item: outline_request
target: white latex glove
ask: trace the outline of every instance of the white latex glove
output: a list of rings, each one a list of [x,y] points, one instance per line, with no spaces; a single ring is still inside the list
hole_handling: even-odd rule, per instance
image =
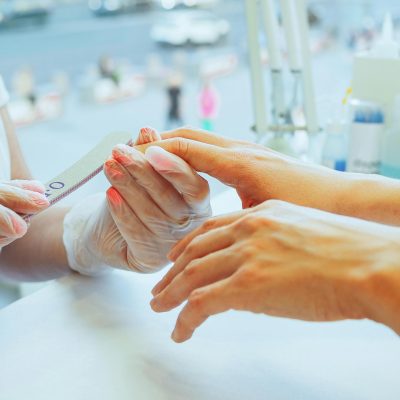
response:
[[[0,250],[5,246],[20,238],[26,234],[28,227],[28,223],[18,214],[26,214],[33,215],[47,208],[50,204],[44,194],[45,189],[41,183],[34,181],[12,180],[14,181],[0,182]]]
[[[146,156],[129,146],[119,145],[113,151],[113,157],[106,162],[104,169],[106,175],[112,186],[107,192],[106,200],[103,194],[89,199],[73,208],[66,216],[64,224],[64,242],[71,268],[83,274],[95,275],[107,270],[109,266],[122,269],[146,273],[154,272],[168,264],[167,254],[175,243],[211,216],[208,183],[181,159],[161,149],[149,149]],[[136,144],[162,139],[156,132],[147,128],[143,129]]]

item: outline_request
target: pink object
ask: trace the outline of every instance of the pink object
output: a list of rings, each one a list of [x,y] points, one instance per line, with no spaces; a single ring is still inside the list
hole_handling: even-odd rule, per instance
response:
[[[211,119],[216,117],[218,109],[218,96],[216,91],[209,85],[205,85],[200,93],[200,114],[201,118],[206,119]]]

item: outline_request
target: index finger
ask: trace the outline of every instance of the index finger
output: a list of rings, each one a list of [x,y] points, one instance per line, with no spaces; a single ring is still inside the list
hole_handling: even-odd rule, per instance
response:
[[[211,144],[203,143],[193,140],[180,137],[174,137],[176,138],[167,139],[157,142],[149,144],[146,148],[141,147],[146,151],[150,146],[158,146],[171,153],[181,158],[197,171],[206,173],[218,179],[224,179],[227,162],[232,158],[229,149]]]
[[[234,141],[212,133],[198,129],[187,127],[183,127],[181,128],[161,133],[161,136],[163,140],[167,139],[178,138],[178,137],[192,140],[200,142],[207,144],[214,145],[222,147],[229,147],[236,142]]]

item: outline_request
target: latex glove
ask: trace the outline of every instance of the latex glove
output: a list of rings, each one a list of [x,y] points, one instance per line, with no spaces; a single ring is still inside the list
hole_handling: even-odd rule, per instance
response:
[[[160,149],[155,151],[146,158],[139,152],[128,146],[120,145],[113,150],[113,157],[106,162],[104,169],[106,175],[112,186],[107,192],[107,199],[101,196],[76,206],[67,214],[64,224],[64,242],[71,268],[81,273],[93,275],[107,270],[109,266],[146,273],[157,271],[168,263],[167,254],[176,242],[198,226],[211,215],[208,183],[188,166],[184,161],[173,155]],[[160,139],[159,135],[152,129],[143,129],[136,144],[140,144]]]
[[[46,209],[50,204],[44,194],[45,190],[44,186],[40,183],[36,181],[12,180],[14,181],[0,182],[0,250],[5,246],[22,237],[26,234],[28,227],[28,223],[18,214],[24,214],[33,215]]]
[[[179,243],[172,253],[175,264],[162,281],[152,290],[155,297],[151,303],[154,310],[160,312],[169,310],[188,300],[186,305],[180,314],[172,337],[177,343],[189,339],[193,333],[209,316],[232,309],[311,321],[328,321],[367,318],[387,324],[400,333],[400,317],[398,312],[400,304],[400,229],[327,213],[278,201],[269,201],[253,209],[212,219]]]

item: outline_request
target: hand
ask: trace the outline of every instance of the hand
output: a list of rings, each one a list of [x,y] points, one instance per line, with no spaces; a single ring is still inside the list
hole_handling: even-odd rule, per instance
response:
[[[400,319],[398,315],[400,304],[400,239],[399,230],[391,227],[335,215],[278,201],[269,201],[249,210],[211,219],[186,237],[174,248],[170,255],[177,262],[153,291],[152,308],[158,312],[168,311],[188,300],[180,314],[172,338],[178,342],[188,340],[194,332],[209,316],[232,309],[311,321],[330,321],[348,319],[371,318],[385,323],[400,332]]]
[[[92,199],[88,199],[85,205],[78,205],[66,219],[64,241],[71,267],[84,274],[94,274],[107,270],[108,266],[141,272],[155,272],[168,263],[167,254],[176,242],[198,226],[211,215],[208,183],[188,166],[183,160],[161,149],[155,152],[149,161],[138,151],[128,146],[120,145],[113,150],[113,157],[106,162],[104,169],[106,175],[112,186],[107,192],[107,202],[102,196],[95,205]],[[140,144],[161,139],[154,130],[143,129],[136,144]]]
[[[243,141],[232,140],[206,132],[188,128],[184,128],[162,134],[163,141],[158,145],[182,158],[197,171],[204,172],[237,190],[244,208],[252,207],[270,199],[282,200],[305,206],[323,209],[327,211],[341,213],[342,201],[342,196],[349,184],[346,175],[338,173],[329,169],[300,161],[273,151],[263,146]],[[154,147],[150,147],[145,154],[150,154],[155,151]]]
[[[44,210],[50,205],[45,195],[45,189],[42,184],[36,181],[13,180],[8,182],[0,182],[0,250],[5,246],[22,237],[26,234],[28,227],[27,222],[18,214],[23,214],[32,215]]]

